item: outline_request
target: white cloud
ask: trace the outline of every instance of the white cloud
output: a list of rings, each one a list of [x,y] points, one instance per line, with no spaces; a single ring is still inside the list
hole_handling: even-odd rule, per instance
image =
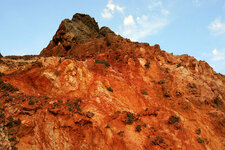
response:
[[[159,7],[162,7],[162,2],[160,1],[153,0],[155,1],[151,1],[150,5],[147,7],[151,10],[153,10]]]
[[[113,4],[113,0],[109,0],[107,5],[108,6],[106,7],[112,11],[114,11],[115,7],[115,4]]]
[[[215,49],[212,51],[213,55],[218,55],[218,51],[219,50]]]
[[[212,66],[215,71],[218,72],[223,73],[225,76],[225,67],[224,69],[225,63],[225,47],[224,49],[220,49],[214,48],[216,49],[211,50],[211,52],[206,52],[202,53],[202,54],[200,59],[205,60],[211,65],[209,66]]]
[[[112,14],[108,9],[104,9],[102,13],[101,14],[103,18],[107,18],[108,19],[112,18]]]
[[[221,18],[216,18],[215,20],[210,23],[209,28],[213,33],[213,34],[218,35],[220,35],[225,34],[225,22],[223,22],[222,23]]]
[[[162,1],[154,0],[150,0],[150,4],[147,6],[149,11],[148,15],[143,15],[135,17],[133,16],[135,15],[129,15],[125,17],[123,21],[123,25],[120,27],[123,36],[132,39],[130,40],[136,41],[140,40],[148,36],[156,34],[161,30],[169,23],[168,19],[170,12],[167,8],[165,8],[164,4]]]
[[[156,14],[166,15],[170,14],[170,11],[164,8],[164,5],[162,1],[154,0],[152,0],[149,5],[148,8],[151,12],[158,13]]]
[[[102,17],[108,19],[112,18],[113,17],[113,13],[116,11],[121,12],[119,13],[123,13],[124,9],[124,7],[122,7],[113,3],[113,0],[109,0],[106,6],[106,7],[101,14]]]
[[[162,28],[166,26],[168,22],[167,19],[161,18],[150,18],[153,20],[150,20],[148,16],[144,15],[143,15],[140,17],[138,17],[134,20],[132,15],[128,15],[130,16],[125,17],[122,29],[123,30],[122,33],[124,36],[129,38],[134,41],[138,40],[147,36],[155,34],[159,32]]]
[[[132,15],[128,15],[130,16],[125,17],[123,22],[125,26],[134,25],[135,25],[135,23]]]
[[[220,61],[225,60],[225,48],[224,50],[220,50],[220,51],[216,49],[215,48],[212,52],[213,55],[212,56],[211,60],[214,61]]]
[[[113,4],[113,0],[109,0],[107,6],[107,8],[113,12],[115,11],[113,10],[116,10],[122,12],[123,12],[124,8],[118,5]]]

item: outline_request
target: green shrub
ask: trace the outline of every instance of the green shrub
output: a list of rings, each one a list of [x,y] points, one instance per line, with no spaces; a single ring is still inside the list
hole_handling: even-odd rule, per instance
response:
[[[86,117],[91,118],[94,116],[94,113],[93,113],[89,111],[86,113]]]
[[[143,90],[140,92],[144,95],[148,95],[148,92],[144,90]]]
[[[107,124],[105,128],[109,128],[111,127]]]
[[[150,62],[146,62],[144,66],[147,68],[151,67],[150,66]]]
[[[81,107],[80,102],[81,104],[81,99],[79,98],[73,101],[69,100],[71,99],[67,100],[68,101],[64,104],[67,105],[69,107],[69,111],[73,111],[72,112],[76,109],[77,111],[81,111],[80,105]]]
[[[169,124],[173,124],[177,122],[179,122],[179,117],[173,116],[171,116],[168,121]]]
[[[124,131],[120,131],[116,134],[121,135],[125,132]]]
[[[108,67],[111,65],[107,62],[107,61],[103,61],[103,62],[107,68]]]
[[[111,92],[115,91],[110,87],[108,87],[107,90]]]
[[[156,136],[156,139],[151,142],[155,145],[159,145],[159,144],[164,142],[164,139],[160,136]]]
[[[35,103],[36,102],[32,99],[30,100],[29,100],[28,104],[30,105],[34,105]]]
[[[126,112],[127,116],[127,120],[124,121],[125,123],[130,125],[133,124],[135,117],[131,112]]]
[[[137,125],[136,130],[137,132],[141,132],[142,131],[141,126],[142,125]]]
[[[100,60],[95,60],[95,63],[104,63]]]
[[[16,91],[18,91],[20,90],[16,87],[15,87],[12,85],[8,83],[4,83],[3,81],[0,81],[0,89],[7,91],[12,92],[12,93]]]
[[[201,134],[201,129],[200,128],[196,130],[196,134],[199,135]]]
[[[158,84],[164,84],[165,82],[165,80],[162,80],[158,81]]]
[[[182,66],[180,62],[178,65],[177,63],[177,68]]]
[[[201,137],[200,137],[197,139],[198,143],[204,143],[205,141],[205,139]]]
[[[16,137],[11,137],[13,138],[10,138],[7,140],[11,142],[16,140]]]
[[[107,67],[111,66],[110,65],[108,62],[103,60],[104,61],[100,60],[96,59],[98,60],[95,60],[95,63],[98,63],[103,64]]]

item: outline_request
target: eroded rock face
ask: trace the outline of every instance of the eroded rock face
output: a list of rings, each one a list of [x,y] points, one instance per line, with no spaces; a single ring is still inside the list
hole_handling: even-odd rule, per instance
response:
[[[88,15],[76,14],[73,18],[70,25],[62,23],[59,29],[47,48],[42,51],[41,56],[7,57],[0,58],[0,149],[14,148],[23,149],[128,149],[200,149],[224,149],[225,141],[225,128],[225,77],[215,72],[206,62],[198,61],[193,57],[186,55],[177,56],[161,50],[159,45],[151,46],[144,43],[134,43],[115,34],[107,27],[99,29],[97,23]],[[90,46],[95,43],[101,45],[99,49]],[[67,41],[72,49],[66,50]],[[81,36],[74,42],[73,37]],[[78,27],[81,25],[78,32],[74,26]],[[64,30],[66,34],[59,34]],[[66,57],[59,57],[62,53]],[[54,40],[58,41],[57,45]]]
[[[80,57],[83,55],[90,55],[105,49],[103,46],[101,49],[101,45],[106,39],[107,38],[111,38],[107,36],[116,36],[114,32],[110,29],[106,27],[102,27],[100,30],[96,21],[88,15],[82,14],[75,14],[72,19],[72,20],[67,19],[63,20],[59,27],[59,28],[52,40],[47,47],[42,51],[40,55],[45,56],[61,56],[70,55]],[[81,50],[86,47],[86,50]],[[81,44],[83,43],[87,43],[85,45]],[[91,54],[86,53],[89,52],[91,52]]]

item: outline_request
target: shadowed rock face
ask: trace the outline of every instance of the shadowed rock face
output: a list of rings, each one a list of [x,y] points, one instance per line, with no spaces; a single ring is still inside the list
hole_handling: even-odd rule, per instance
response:
[[[85,55],[87,52],[91,52],[91,54],[95,54],[93,53],[98,52],[101,50],[105,49],[105,47],[100,48],[101,43],[102,43],[112,36],[116,36],[114,32],[107,27],[102,27],[100,30],[96,21],[88,15],[82,14],[75,14],[72,19],[72,20],[67,19],[63,20],[59,27],[59,28],[52,40],[47,47],[42,51],[40,55],[45,56],[61,56],[70,55],[80,57],[78,56]],[[80,49],[84,48],[87,50],[82,50]],[[87,43],[85,45],[81,44],[83,43]]]
[[[159,45],[150,46],[145,43],[136,43],[117,35],[107,27],[99,28],[94,19],[87,15],[81,14],[75,14],[72,20],[64,20],[49,45],[41,52],[40,56],[13,56],[0,58],[0,149],[52,149],[101,149],[108,150],[117,149],[132,150],[136,149],[145,150],[173,149],[202,150],[208,149],[215,150],[224,150],[225,140],[225,75],[217,74],[205,61],[198,61],[193,57],[186,55],[174,55],[161,50]]]

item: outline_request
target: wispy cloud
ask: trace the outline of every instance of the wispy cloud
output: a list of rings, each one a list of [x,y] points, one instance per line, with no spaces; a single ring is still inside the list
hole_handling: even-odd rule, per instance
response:
[[[225,73],[224,71],[225,61],[225,48],[223,49],[219,49],[215,48],[209,52],[206,52],[202,53],[201,58],[199,59],[207,60],[208,63],[213,67],[216,72],[221,72]]]
[[[148,4],[148,9],[152,12],[157,13],[159,16],[159,14],[163,15],[167,15],[170,14],[170,11],[165,8],[163,2],[161,1],[155,0],[151,0],[149,6]]]
[[[215,20],[210,23],[209,28],[214,35],[221,35],[225,34],[225,22],[223,22],[222,23],[221,18],[216,18]]]
[[[135,17],[133,16],[135,15],[129,15],[125,17],[123,21],[123,25],[121,27],[122,35],[126,37],[132,39],[130,40],[136,41],[151,35],[153,35],[157,33],[162,29],[169,23],[168,18],[167,18],[170,13],[170,11],[165,8],[163,2],[161,1],[152,0],[148,6],[149,12],[151,12],[147,15],[143,15]]]
[[[203,3],[199,0],[193,0],[192,2],[194,7],[200,7],[202,4]]]
[[[135,25],[135,22],[132,15],[128,15],[130,16],[125,17],[123,22],[125,26],[131,26]]]
[[[110,10],[106,9],[104,9],[101,15],[103,18],[108,18],[109,19],[113,17],[112,12],[111,14]]]
[[[212,50],[212,56],[211,60],[214,61],[220,61],[225,60],[225,49],[220,51],[216,49]]]
[[[124,9],[124,7],[122,7],[113,3],[113,0],[109,0],[106,6],[106,8],[104,8],[102,13],[101,14],[102,17],[108,19],[112,18],[115,11],[117,11],[121,13],[123,13]]]
[[[122,33],[124,36],[129,38],[134,41],[136,41],[147,36],[152,35],[157,33],[164,27],[168,24],[168,23],[167,19],[160,18],[156,19],[157,18],[153,19],[154,18],[149,19],[149,17],[145,15],[140,16],[142,17],[137,17],[134,21],[134,17],[131,15],[128,16],[124,18],[124,22],[122,28],[123,32]]]

